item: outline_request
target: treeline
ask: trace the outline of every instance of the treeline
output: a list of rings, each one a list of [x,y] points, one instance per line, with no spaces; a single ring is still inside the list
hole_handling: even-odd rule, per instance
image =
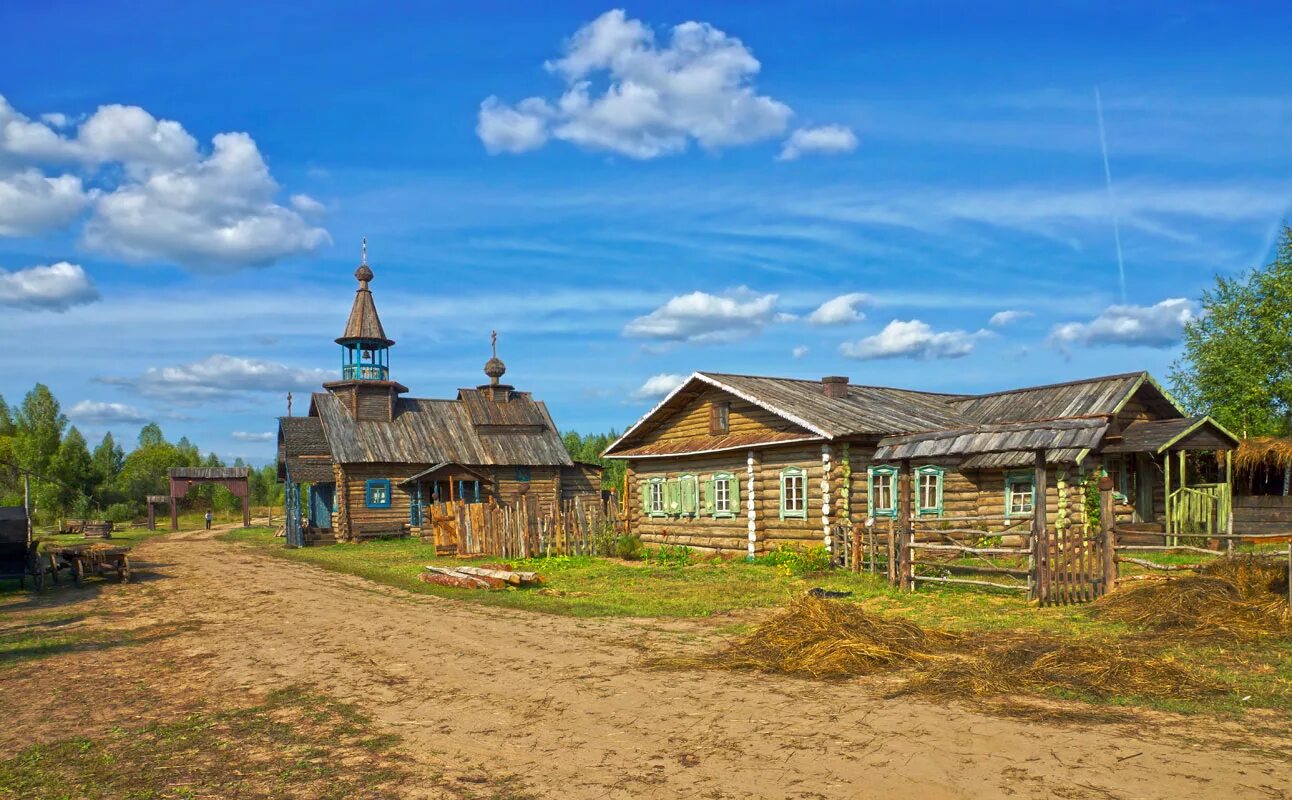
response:
[[[603,459],[601,455],[620,435],[612,429],[609,433],[581,435],[572,431],[563,434],[563,441],[568,452],[573,460],[598,464],[603,467],[602,483],[603,489],[613,489],[622,496],[626,471],[625,461],[612,459]]]
[[[30,489],[33,514],[39,522],[48,523],[60,518],[97,518],[121,522],[146,516],[145,497],[168,493],[167,471],[173,467],[228,466],[213,453],[205,455],[184,436],[174,443],[167,441],[158,425],[150,422],[142,427],[132,450],[128,454],[109,432],[92,450],[80,430],[69,425],[57,399],[44,384],[37,384],[13,409],[0,396],[0,505],[22,505],[25,473],[32,474]],[[222,486],[196,485],[191,489],[184,504],[191,509],[233,512],[239,510],[241,501]],[[252,505],[280,504],[283,499],[273,466],[250,470],[249,481]],[[240,458],[230,466],[246,466]]]

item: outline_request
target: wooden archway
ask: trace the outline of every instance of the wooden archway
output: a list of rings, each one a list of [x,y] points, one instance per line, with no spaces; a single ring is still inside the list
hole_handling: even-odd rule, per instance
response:
[[[249,486],[249,467],[191,467],[189,468],[171,468],[168,472],[170,486],[169,497],[171,517],[171,530],[178,530],[178,500],[185,498],[189,490],[195,484],[215,484],[224,486],[242,500],[243,527],[250,527]]]

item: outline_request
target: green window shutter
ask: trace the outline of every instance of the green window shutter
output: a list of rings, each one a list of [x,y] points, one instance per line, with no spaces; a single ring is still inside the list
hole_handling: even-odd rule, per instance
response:
[[[648,482],[642,482],[639,486],[640,496],[641,494],[642,509],[643,513],[649,514],[651,510],[650,503],[650,498],[651,484]]]
[[[672,515],[676,515],[680,513],[680,497],[679,484],[677,479],[669,479],[665,485],[665,509],[667,514]]]
[[[685,475],[678,478],[679,503],[679,514],[686,516],[693,516],[696,512],[697,499],[696,495],[697,485],[697,480],[695,476]]]
[[[703,499],[704,507],[704,513],[710,516],[714,515],[715,511],[715,489],[716,477],[705,481],[703,485],[704,495]]]
[[[740,507],[740,480],[734,476],[728,478],[730,496],[731,500],[731,507],[733,514],[738,514]]]

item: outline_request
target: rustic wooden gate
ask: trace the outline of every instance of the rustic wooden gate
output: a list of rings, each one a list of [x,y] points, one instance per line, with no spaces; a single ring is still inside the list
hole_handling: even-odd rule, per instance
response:
[[[1091,602],[1106,593],[1108,588],[1105,576],[1106,541],[1103,531],[1084,525],[1071,525],[1058,529],[1048,529],[1043,536],[1037,538],[1037,545],[1033,558],[1034,579],[1033,586],[1034,595],[1041,605],[1066,605]]]

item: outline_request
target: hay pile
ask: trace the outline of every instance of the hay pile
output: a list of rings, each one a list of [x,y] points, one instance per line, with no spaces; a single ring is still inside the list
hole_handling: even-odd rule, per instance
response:
[[[657,667],[744,670],[750,670],[820,678],[873,674],[884,669],[921,665],[960,641],[960,637],[939,630],[927,630],[911,622],[870,613],[853,604],[836,602],[808,595],[792,600],[787,608],[762,624],[750,635],[712,654],[659,658],[652,663]]]
[[[1037,694],[1056,691],[1094,696],[1133,695],[1190,699],[1225,692],[1225,688],[1196,677],[1170,658],[1116,643],[1077,642],[1031,633],[968,635],[921,627],[914,623],[868,612],[852,604],[803,596],[743,638],[714,653],[694,656],[656,658],[652,666],[670,669],[711,669],[750,670],[820,678],[839,678],[903,670],[911,673],[899,692],[976,698],[1012,694]]]
[[[1099,618],[1141,626],[1160,634],[1196,638],[1223,638],[1238,641],[1251,641],[1266,637],[1292,635],[1292,618],[1286,598],[1288,574],[1286,563],[1252,556],[1219,559],[1208,565],[1196,576],[1160,579],[1120,588],[1097,601],[1090,611]]]
[[[986,697],[1009,694],[1072,694],[1102,698],[1116,695],[1184,699],[1196,699],[1225,693],[1225,688],[1196,676],[1173,659],[1121,644],[1075,642],[1035,635],[998,636],[966,653],[932,661],[910,678],[900,693],[918,693],[944,697]]]

